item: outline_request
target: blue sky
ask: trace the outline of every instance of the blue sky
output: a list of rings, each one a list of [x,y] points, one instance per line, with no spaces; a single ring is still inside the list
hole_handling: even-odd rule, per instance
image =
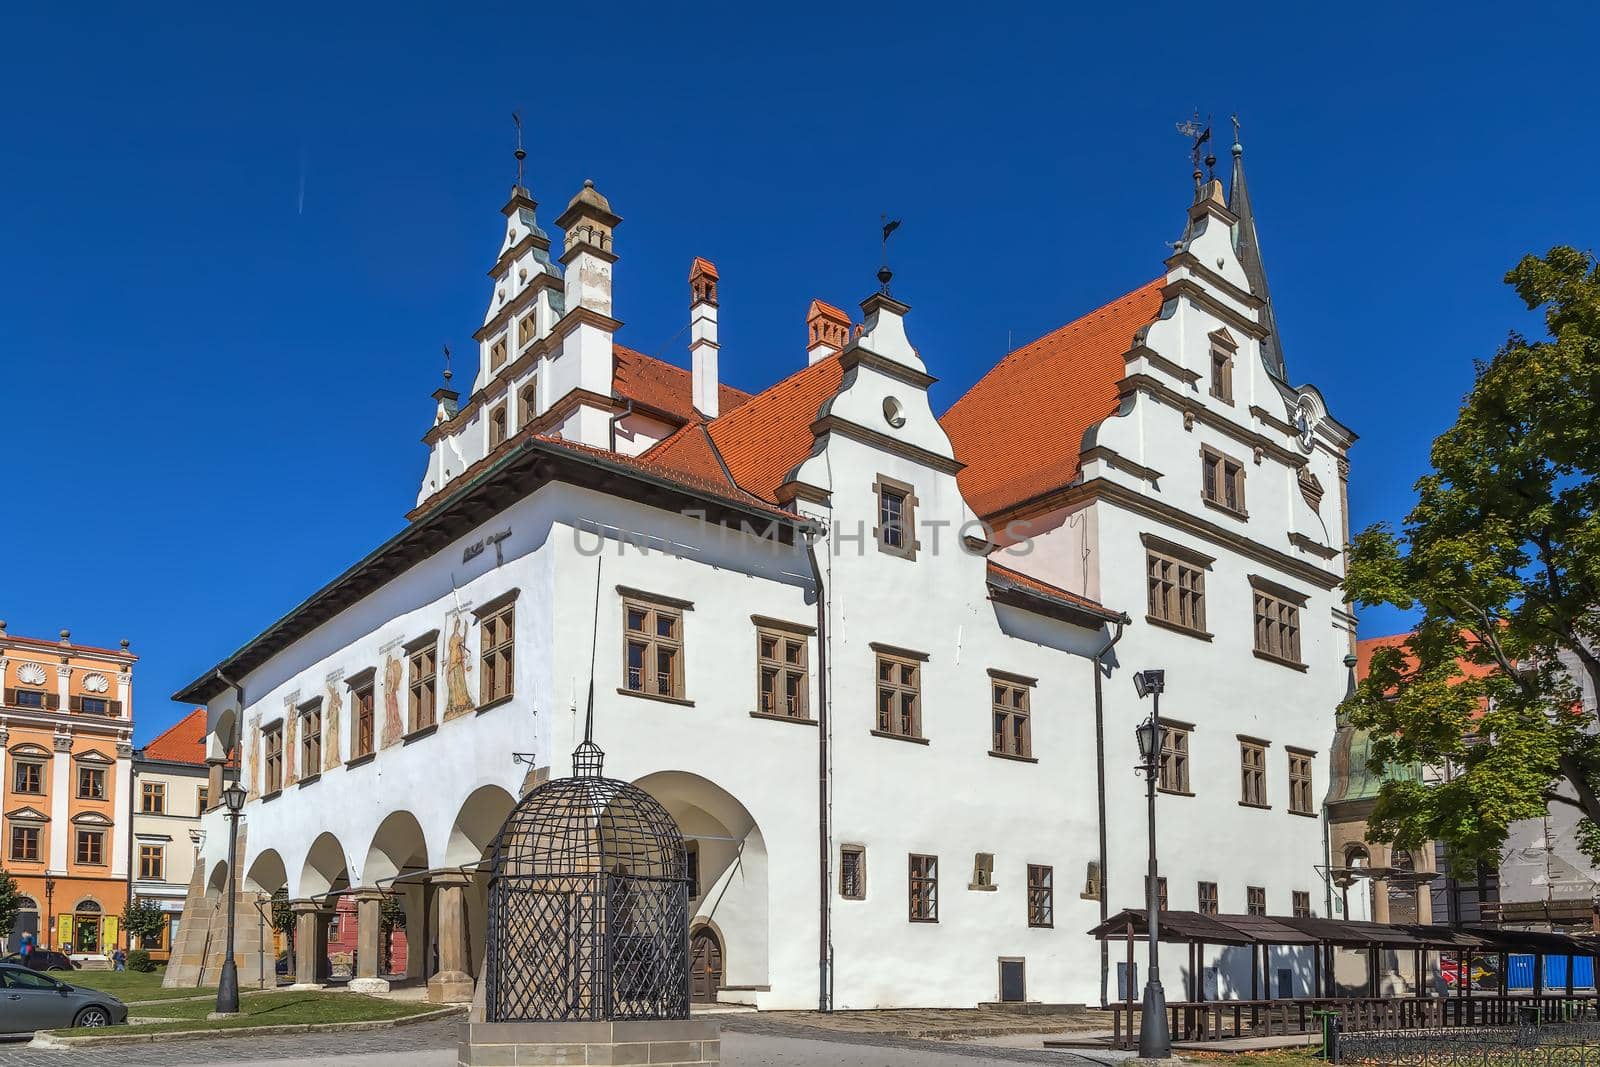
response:
[[[685,363],[686,265],[699,254],[720,265],[724,379],[754,390],[799,366],[806,304],[817,296],[852,310],[873,286],[880,211],[906,220],[894,243],[895,294],[914,305],[911,328],[946,406],[1004,352],[1157,275],[1190,195],[1185,145],[1172,127],[1198,107],[1222,128],[1237,110],[1291,377],[1319,385],[1339,418],[1362,434],[1352,460],[1355,525],[1403,516],[1433,436],[1450,423],[1472,370],[1512,328],[1539,331],[1500,278],[1523,253],[1561,243],[1593,247],[1600,202],[1591,77],[1600,17],[1577,6],[1451,7],[1447,18],[1397,7],[1128,5],[984,7],[880,4],[760,10],[754,5],[409,5],[275,5],[259,13],[66,5],[0,14],[8,54],[0,85],[9,108],[0,190],[0,352],[5,416],[0,611],[12,633],[134,644],[140,741],[181,713],[166,697],[394,531],[415,496],[442,342],[464,353],[484,307],[512,170],[510,111],[528,123],[529,179],[547,225],[588,176],[620,212],[617,312],[625,344]],[[1378,611],[1363,618],[1364,633],[1393,632],[1404,620]]]

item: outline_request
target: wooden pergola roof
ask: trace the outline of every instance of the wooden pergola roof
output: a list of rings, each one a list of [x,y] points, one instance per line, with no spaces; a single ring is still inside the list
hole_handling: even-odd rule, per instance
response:
[[[1587,956],[1600,954],[1600,939],[1550,932],[1481,927],[1453,927],[1379,923],[1311,917],[1292,917],[1239,914],[1209,915],[1193,911],[1164,911],[1160,913],[1159,938],[1162,942],[1217,945],[1329,945],[1348,948],[1394,948]],[[1089,930],[1090,935],[1102,940],[1147,940],[1146,912],[1128,908]]]

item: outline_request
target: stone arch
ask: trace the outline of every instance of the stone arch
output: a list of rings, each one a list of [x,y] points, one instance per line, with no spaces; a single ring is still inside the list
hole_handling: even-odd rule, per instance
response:
[[[206,884],[206,896],[213,899],[222,899],[227,890],[228,880],[228,865],[226,860],[220,860],[212,868]]]
[[[724,986],[763,986],[768,985],[769,919],[768,858],[764,838],[756,820],[742,802],[715,783],[696,774],[680,771],[663,771],[644,776],[634,783],[654,795],[675,819],[685,839],[697,852],[698,885],[691,888],[691,927],[707,925],[716,931],[721,942]]]
[[[237,710],[229,707],[221,712],[206,738],[206,757],[211,760],[225,759],[230,748],[237,752],[239,746]]]
[[[245,873],[244,884],[246,889],[269,896],[282,888],[286,888],[288,879],[285,865],[277,850],[267,849],[257,856]]]
[[[443,862],[448,866],[462,866],[477,863],[483,859],[498,832],[516,804],[516,800],[509,791],[497,785],[485,785],[475,790],[462,804],[453,823],[446,846]]]
[[[322,896],[350,887],[347,855],[343,845],[333,833],[324,831],[313,842],[307,854],[298,882],[298,897],[305,898]]]
[[[363,884],[372,886],[391,881],[404,873],[422,871],[428,868],[427,847],[422,828],[416,817],[409,811],[401,810],[390,813],[376,830],[361,868]]]

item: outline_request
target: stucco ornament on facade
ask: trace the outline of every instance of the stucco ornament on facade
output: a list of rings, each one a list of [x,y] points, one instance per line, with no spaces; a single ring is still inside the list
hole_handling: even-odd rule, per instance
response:
[[[47,676],[43,667],[36,663],[22,663],[17,670],[17,679],[24,684],[34,686],[41,686],[45,684]]]
[[[92,672],[83,679],[82,688],[88,692],[97,693],[107,692],[109,688],[109,681],[104,674],[97,672]]]

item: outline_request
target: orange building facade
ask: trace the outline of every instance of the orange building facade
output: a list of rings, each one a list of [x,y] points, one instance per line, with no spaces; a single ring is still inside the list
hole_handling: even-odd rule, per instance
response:
[[[33,933],[39,946],[60,949],[69,944],[74,955],[102,956],[126,941],[120,924],[129,888],[133,735],[132,672],[136,658],[123,640],[120,651],[73,644],[66,629],[56,641],[12,636],[0,621],[0,781],[3,785],[0,832],[4,869],[12,875],[26,901],[7,935],[7,950],[15,950],[23,932]]]

